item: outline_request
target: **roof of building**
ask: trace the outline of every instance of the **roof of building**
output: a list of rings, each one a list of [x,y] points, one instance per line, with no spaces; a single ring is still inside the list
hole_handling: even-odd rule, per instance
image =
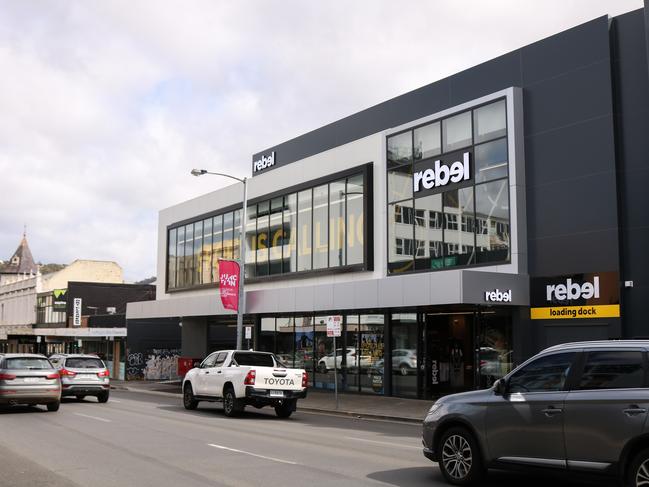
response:
[[[0,265],[0,274],[36,274],[38,270],[38,267],[34,261],[33,257],[26,238],[25,232],[21,241],[18,247],[12,256],[4,265]]]

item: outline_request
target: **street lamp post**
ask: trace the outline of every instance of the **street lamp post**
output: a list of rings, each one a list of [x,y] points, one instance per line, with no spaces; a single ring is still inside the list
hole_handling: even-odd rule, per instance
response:
[[[245,224],[247,217],[247,177],[242,179],[228,174],[211,172],[204,169],[192,169],[191,174],[198,177],[207,174],[225,177],[235,180],[243,184],[243,206],[240,227],[240,255],[239,300],[237,312],[236,350],[242,350],[243,328],[243,320],[246,304],[246,298],[244,290],[245,272],[246,245],[245,232]]]

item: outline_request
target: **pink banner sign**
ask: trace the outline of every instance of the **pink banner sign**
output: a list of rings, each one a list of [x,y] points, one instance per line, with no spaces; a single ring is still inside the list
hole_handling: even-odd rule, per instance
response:
[[[219,292],[223,307],[238,312],[240,268],[237,261],[219,259]]]

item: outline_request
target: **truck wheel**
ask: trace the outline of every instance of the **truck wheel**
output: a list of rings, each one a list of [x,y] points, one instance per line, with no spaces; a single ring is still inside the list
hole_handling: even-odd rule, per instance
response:
[[[58,400],[57,402],[51,403],[46,404],[47,410],[51,412],[55,412],[59,410],[60,406],[60,402]]]
[[[296,408],[296,400],[287,400],[283,402],[283,404],[275,407],[276,415],[280,418],[286,418],[290,417],[292,413]]]
[[[244,409],[244,405],[242,400],[236,398],[233,388],[229,387],[224,391],[223,400],[224,412],[226,416],[231,417],[237,416]]]
[[[184,388],[183,393],[183,404],[186,410],[196,410],[199,401],[196,400],[193,394],[193,390],[191,384],[187,383]]]

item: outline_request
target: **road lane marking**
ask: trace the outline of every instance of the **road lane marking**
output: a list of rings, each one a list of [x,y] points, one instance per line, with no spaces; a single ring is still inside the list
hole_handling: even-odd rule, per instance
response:
[[[410,445],[406,445],[397,443],[393,443],[373,440],[366,439],[354,437],[343,437],[346,439],[359,441],[378,444],[382,445],[395,446],[404,448],[421,450],[423,447],[414,446]]]
[[[110,402],[119,403],[123,402],[122,401],[113,399],[110,399]]]
[[[231,448],[220,445],[212,444],[208,444],[208,446],[223,450],[231,451],[232,452],[239,453],[260,458],[281,463],[289,464],[294,465],[298,463],[290,461],[261,455],[249,452]]]
[[[113,422],[110,420],[94,416],[87,415],[80,413],[74,413],[75,415],[87,418],[92,419],[103,422],[107,422],[108,423]]]

